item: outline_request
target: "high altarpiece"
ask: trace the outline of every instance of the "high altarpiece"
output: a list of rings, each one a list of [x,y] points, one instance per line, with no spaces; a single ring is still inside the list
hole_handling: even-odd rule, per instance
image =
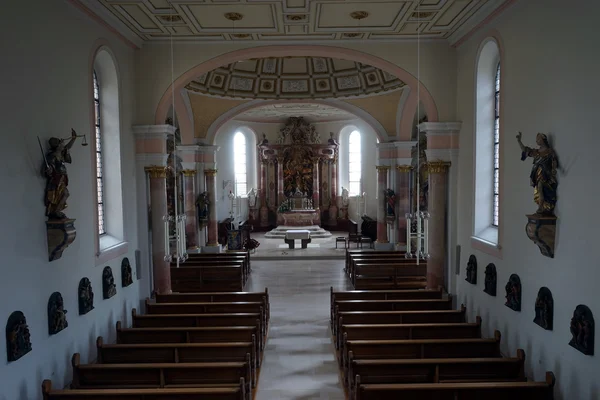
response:
[[[267,200],[262,202],[260,210],[260,226],[279,225],[290,226],[321,226],[324,221],[327,225],[337,217],[336,196],[336,173],[338,158],[338,145],[332,137],[325,143],[321,143],[320,135],[313,126],[301,117],[291,117],[281,130],[275,143],[269,143],[265,137],[257,146],[261,167],[260,176],[261,198]]]

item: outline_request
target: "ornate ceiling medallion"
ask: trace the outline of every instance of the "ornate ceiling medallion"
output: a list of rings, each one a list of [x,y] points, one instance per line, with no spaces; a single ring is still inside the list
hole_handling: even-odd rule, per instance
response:
[[[361,35],[361,33],[345,33],[344,32],[343,37],[348,38],[353,38],[360,37]]]
[[[224,14],[225,18],[231,21],[238,21],[243,19],[243,15],[239,13],[233,12],[229,12]]]
[[[292,21],[296,22],[299,21],[303,21],[307,19],[307,15],[305,14],[289,14],[285,16],[288,21]]]
[[[232,36],[236,38],[243,39],[247,38],[251,36],[250,34],[233,34],[230,36]]]
[[[350,14],[351,18],[355,19],[356,20],[361,20],[368,17],[369,15],[370,14],[366,11],[355,11],[351,13]]]
[[[161,15],[157,18],[159,18],[163,21],[171,23],[183,22],[181,16],[177,15]]]

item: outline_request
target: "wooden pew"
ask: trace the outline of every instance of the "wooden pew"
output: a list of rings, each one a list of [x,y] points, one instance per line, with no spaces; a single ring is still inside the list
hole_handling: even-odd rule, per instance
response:
[[[555,380],[552,372],[546,372],[546,382],[496,382],[474,383],[418,384],[362,384],[357,380],[356,400],[424,400],[428,399],[443,400],[476,400],[480,399],[491,400],[552,400]]]
[[[256,341],[244,342],[191,343],[162,343],[140,344],[104,344],[102,337],[98,337],[96,342],[97,350],[97,363],[102,364],[160,363],[185,363],[208,362],[244,362],[249,354],[251,360],[253,381],[256,382],[256,371],[260,363],[260,358],[256,352],[257,346]]]
[[[262,335],[259,330],[258,326],[237,326],[215,327],[173,327],[151,328],[122,328],[120,320],[116,323],[117,344],[167,343],[207,343],[230,342],[256,342],[257,346],[256,352],[260,355],[263,349],[262,340]]]
[[[398,324],[421,323],[457,323],[466,322],[466,308],[462,304],[460,310],[433,310],[411,311],[351,311],[339,312],[334,322],[334,337],[339,331],[339,327],[343,324]]]
[[[176,268],[171,267],[170,271],[171,277],[171,286],[173,291],[178,292],[219,292],[242,291],[245,282],[242,265],[224,265],[222,266],[192,266]]]
[[[389,300],[394,299],[398,300],[403,299],[441,299],[443,296],[443,292],[441,287],[435,290],[434,289],[412,290],[364,290],[342,291],[334,291],[332,286],[330,288],[330,315],[332,328],[334,325],[334,321],[333,317],[334,311],[334,304],[335,300]]]
[[[149,299],[146,299],[146,314],[207,314],[230,313],[260,313],[262,322],[265,327],[267,326],[266,315],[263,304],[263,302],[210,302],[188,303],[151,303]]]
[[[345,269],[347,272],[350,262],[351,258],[354,256],[364,255],[369,256],[373,254],[376,255],[386,255],[390,254],[394,256],[404,257],[405,251],[386,251],[367,249],[352,249],[348,248],[346,251],[346,256]]]
[[[267,315],[266,316],[268,322],[270,315],[270,307],[268,289],[266,287],[264,292],[216,292],[184,293],[156,294],[155,299],[156,303],[178,303],[201,302],[229,302],[252,301],[250,302],[263,301]]]
[[[351,393],[351,400],[356,392],[356,376],[360,376],[361,384],[386,383],[435,383],[499,381],[526,381],[524,370],[525,353],[522,349],[518,349],[516,358],[476,358],[422,359],[387,359],[361,360],[349,359],[348,387]]]
[[[426,284],[426,276],[427,268],[426,264],[415,264],[413,260],[408,260],[412,263],[369,264],[357,264],[351,276],[351,282],[356,290],[389,290],[406,288],[408,283],[408,288],[412,288],[416,286],[419,288],[425,288]]]
[[[475,323],[436,323],[414,324],[343,324],[340,328],[336,343],[336,348],[343,348],[343,344],[349,340],[405,340],[428,339],[448,339],[471,338],[481,338],[481,317],[477,316]]]
[[[138,315],[135,307],[132,311],[132,328],[139,328],[166,327],[195,327],[218,326],[250,326],[258,322],[263,337],[266,336],[266,328],[262,322],[260,313],[227,313],[205,314],[154,314]]]
[[[247,251],[230,251],[223,253],[189,253],[187,262],[204,262],[226,260],[243,260],[245,273],[249,276],[252,270],[251,267],[250,253]]]
[[[76,390],[53,390],[51,380],[44,380],[42,384],[43,400],[249,400],[249,395],[245,389],[246,385],[243,378],[240,378],[239,384],[236,388],[226,387],[204,388],[182,388],[148,389],[98,389]]]
[[[412,258],[407,259],[404,255],[400,256],[394,255],[385,255],[387,256],[372,257],[374,256],[360,257],[351,257],[350,262],[349,269],[347,272],[349,277],[352,279],[356,273],[357,267],[369,265],[374,266],[385,266],[391,264],[417,264],[417,260]],[[423,260],[419,260],[418,266],[419,265],[427,266],[427,262]]]
[[[184,263],[179,263],[179,268],[211,267],[215,268],[222,267],[231,267],[233,266],[240,267],[243,282],[244,286],[249,276],[245,263],[243,259],[221,259],[217,260],[208,260],[204,261],[194,260],[190,261],[188,260]],[[176,263],[171,263],[171,268],[177,268]]]
[[[217,362],[195,363],[146,363],[124,364],[80,364],[80,353],[75,353],[72,358],[73,377],[71,385],[71,389],[101,389],[134,388],[195,387],[238,387],[242,376],[246,384],[246,393],[251,393],[252,376],[250,356],[248,353],[246,362]]]
[[[344,376],[348,374],[348,361],[351,356],[355,359],[419,359],[442,358],[480,358],[501,357],[500,346],[500,340],[501,336],[499,331],[495,331],[495,337],[491,339],[430,339],[408,340],[349,340],[345,342],[343,350],[340,354],[339,361],[343,368]]]

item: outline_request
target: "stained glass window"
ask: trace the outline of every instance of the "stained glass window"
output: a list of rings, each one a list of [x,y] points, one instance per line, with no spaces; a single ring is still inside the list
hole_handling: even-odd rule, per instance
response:
[[[349,137],[349,156],[348,160],[349,170],[349,195],[355,196],[356,195],[360,195],[361,191],[361,135],[359,131],[353,131]]]
[[[500,95],[500,64],[498,64],[495,76],[495,94],[494,103],[495,107],[494,118],[494,147],[493,190],[493,206],[492,225],[497,227],[499,220],[499,157],[499,115],[500,101],[499,103]]]
[[[103,172],[102,147],[101,128],[100,105],[99,85],[96,72],[94,70],[93,75],[94,109],[95,114],[96,160],[96,177],[97,197],[98,231],[99,235],[104,235],[106,232],[105,228],[104,209],[104,191]]]
[[[245,135],[241,132],[237,132],[234,137],[234,162],[235,184],[235,192],[236,196],[242,196],[247,194],[247,163],[246,140]]]

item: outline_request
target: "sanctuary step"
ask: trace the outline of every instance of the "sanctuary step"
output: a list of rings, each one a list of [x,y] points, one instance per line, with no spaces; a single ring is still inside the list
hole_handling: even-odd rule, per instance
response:
[[[281,225],[276,228],[270,231],[265,234],[265,238],[274,239],[284,239],[288,230],[309,230],[311,238],[324,238],[332,236],[331,232],[324,229],[317,225],[307,226],[291,226]]]

